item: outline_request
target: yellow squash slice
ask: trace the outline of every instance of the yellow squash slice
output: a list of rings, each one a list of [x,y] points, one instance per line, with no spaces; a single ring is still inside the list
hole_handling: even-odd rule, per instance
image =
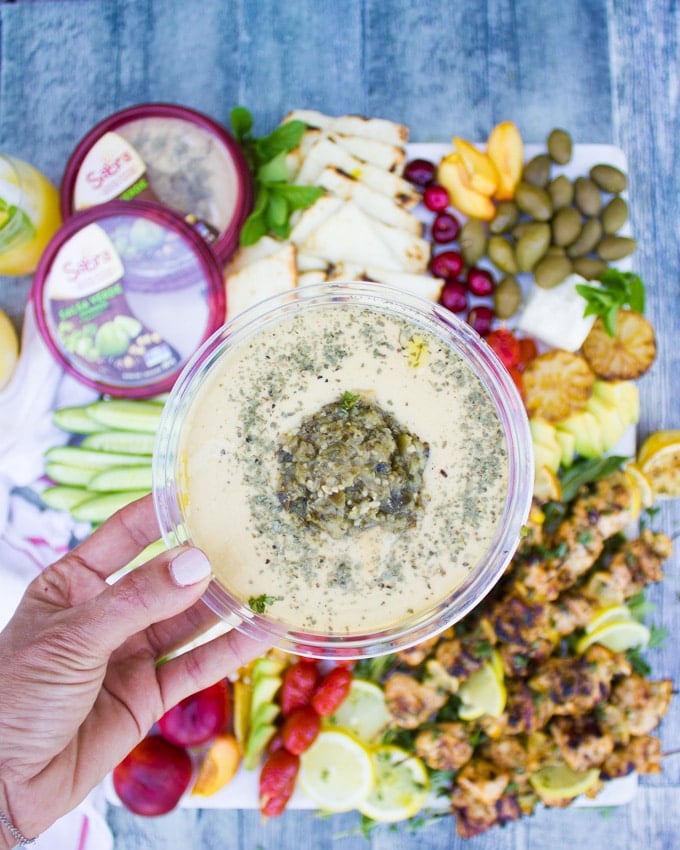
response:
[[[577,354],[559,349],[554,349],[538,356],[529,363],[522,374],[525,404],[530,417],[542,417],[550,422],[559,422],[584,409],[593,391],[595,375],[584,358]]]
[[[616,334],[613,338],[608,334],[601,319],[596,320],[582,347],[583,354],[593,370],[598,376],[607,380],[633,380],[642,376],[652,364],[656,355],[656,345],[654,331],[650,322],[642,314],[629,310],[619,310],[616,322]]]

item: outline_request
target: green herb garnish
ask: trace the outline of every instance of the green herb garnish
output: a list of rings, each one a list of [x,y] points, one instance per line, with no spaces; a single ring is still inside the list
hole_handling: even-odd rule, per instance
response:
[[[353,394],[347,390],[343,395],[340,402],[341,408],[344,413],[349,414],[353,410],[360,398],[359,394]]]
[[[586,284],[576,284],[576,290],[587,302],[583,317],[595,315],[601,318],[607,333],[613,338],[616,334],[616,322],[619,309],[627,305],[634,312],[643,313],[645,306],[645,290],[643,280],[637,275],[630,272],[622,272],[615,268],[608,268],[600,275],[598,279],[602,286],[593,286]]]
[[[240,235],[240,245],[245,246],[255,244],[261,237],[269,233],[285,240],[290,234],[290,216],[295,210],[304,209],[310,206],[325,193],[321,187],[296,185],[288,182],[287,154],[298,145],[307,127],[304,122],[293,120],[282,124],[266,137],[252,136],[253,116],[244,106],[238,106],[231,110],[230,121],[233,132],[246,158],[255,186],[255,199],[253,209],[245,222]]]
[[[628,458],[622,456],[612,455],[607,457],[592,459],[578,458],[570,468],[563,471],[559,475],[562,492],[562,502],[568,502],[575,498],[582,485],[594,482],[606,477],[621,467]]]
[[[262,593],[259,597],[250,597],[248,601],[248,605],[255,613],[264,614],[267,606],[271,605],[278,600],[282,598],[280,597],[270,596]]]

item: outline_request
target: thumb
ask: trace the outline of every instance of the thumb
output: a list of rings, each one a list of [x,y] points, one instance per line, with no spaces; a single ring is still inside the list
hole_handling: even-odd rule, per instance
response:
[[[130,637],[155,623],[168,619],[191,606],[205,591],[211,575],[211,566],[206,556],[200,549],[192,547],[182,547],[167,551],[132,571],[104,590],[99,596],[92,600],[94,621],[89,624],[99,649],[109,654]]]

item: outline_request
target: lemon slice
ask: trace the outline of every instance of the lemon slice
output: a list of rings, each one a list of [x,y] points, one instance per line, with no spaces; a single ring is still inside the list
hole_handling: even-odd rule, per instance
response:
[[[576,645],[576,652],[582,653],[593,644],[597,643],[615,652],[623,652],[633,648],[643,648],[649,643],[650,631],[647,626],[630,617],[609,621],[582,637]]]
[[[540,502],[555,501],[560,501],[562,497],[562,490],[560,482],[556,474],[546,466],[543,465],[536,470],[533,492],[534,497]]]
[[[586,634],[590,634],[602,626],[613,621],[632,620],[631,612],[625,604],[614,604],[598,610],[585,628]]]
[[[500,657],[492,658],[492,660],[485,662],[480,669],[474,672],[461,686],[458,692],[461,702],[458,712],[459,718],[466,721],[476,719],[486,714],[497,717],[501,715],[505,707],[507,694],[504,682],[502,663]]]
[[[323,730],[318,736],[309,749],[302,754],[298,779],[301,790],[320,808],[330,812],[342,812],[357,808],[365,802],[374,787],[374,764],[369,750],[357,738],[346,732],[338,730]]]
[[[374,743],[391,722],[391,716],[387,709],[383,690],[374,683],[360,679],[353,679],[349,693],[338,709],[326,719],[326,726],[330,728],[338,728],[348,731],[365,743]]]
[[[680,431],[676,430],[658,431],[651,435],[643,444],[638,455],[637,464],[642,472],[647,478],[656,498],[671,498],[680,496]]]
[[[424,764],[421,759],[396,746],[387,745],[376,748],[372,754],[375,773],[375,784],[370,794],[359,807],[362,814],[376,821],[383,822],[395,822],[405,820],[417,814],[424,804],[429,792],[429,777]]]
[[[629,479],[635,482],[639,492],[641,508],[645,509],[651,507],[654,503],[654,493],[650,481],[637,464],[633,462],[629,462],[624,466],[624,471]]]
[[[18,336],[9,318],[4,311],[0,310],[0,389],[2,389],[8,382],[13,373],[18,360],[19,348]]]
[[[598,782],[600,770],[596,768],[585,771],[575,771],[565,764],[545,766],[528,777],[531,784],[538,795],[546,802],[552,802],[565,799],[571,799],[590,790]]]

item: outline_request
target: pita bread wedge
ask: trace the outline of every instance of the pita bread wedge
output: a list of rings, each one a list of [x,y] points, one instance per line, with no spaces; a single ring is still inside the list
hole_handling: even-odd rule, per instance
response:
[[[302,287],[325,282],[329,279],[326,271],[322,270],[311,270],[309,271],[303,272],[298,275],[298,287]]]
[[[227,273],[226,284],[227,319],[230,319],[244,310],[270,296],[293,289],[297,286],[298,276],[296,262],[296,248],[292,243],[281,244],[277,252],[266,255],[231,273]]]
[[[422,235],[423,225],[419,218],[389,197],[354,179],[335,167],[329,166],[321,172],[317,184],[331,193],[347,201],[352,201],[366,213],[386,224],[406,231],[418,236]]]
[[[355,157],[365,162],[401,175],[406,156],[404,148],[373,139],[356,136],[349,136],[338,134],[330,134],[326,137],[338,144]]]
[[[438,301],[444,284],[444,280],[426,275],[417,275],[392,271],[368,264],[364,270],[365,279],[371,280],[398,288],[432,301]]]
[[[226,276],[230,275],[251,264],[270,255],[278,252],[282,246],[281,242],[269,236],[263,236],[253,245],[239,247],[232,256],[225,271]]]
[[[327,219],[336,214],[341,207],[343,203],[341,199],[330,195],[321,197],[311,206],[301,212],[300,216],[296,219],[291,231],[289,238],[291,242],[299,245],[317,228]]]

